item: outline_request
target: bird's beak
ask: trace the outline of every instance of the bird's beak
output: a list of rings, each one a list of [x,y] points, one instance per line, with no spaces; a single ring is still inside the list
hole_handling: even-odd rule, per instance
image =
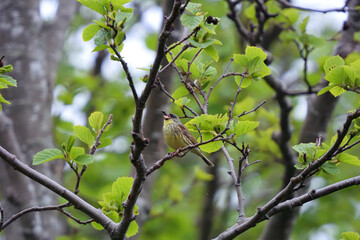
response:
[[[171,118],[171,116],[169,115],[170,114],[164,111],[160,111],[163,113],[165,121],[166,120],[167,120]]]

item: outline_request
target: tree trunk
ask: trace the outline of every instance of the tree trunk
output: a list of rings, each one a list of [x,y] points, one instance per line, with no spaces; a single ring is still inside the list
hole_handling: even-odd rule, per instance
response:
[[[52,94],[58,63],[61,57],[62,49],[68,27],[71,19],[76,9],[76,2],[71,0],[60,0],[57,14],[53,21],[47,22],[41,19],[39,12],[40,0],[1,0],[0,5],[0,36],[1,55],[6,55],[4,63],[13,65],[14,70],[10,75],[18,80],[18,88],[8,88],[4,97],[12,103],[9,107],[5,106],[0,116],[0,144],[31,166],[33,156],[39,151],[45,148],[53,147],[53,129],[51,112]],[[57,204],[59,197],[39,185],[35,184],[25,177],[6,166],[0,161],[1,172],[0,176],[1,200],[7,219],[14,214],[30,206],[40,206]],[[64,225],[56,212],[31,213],[22,218],[4,230],[6,239],[52,239],[64,232]],[[35,168],[56,181],[61,181],[62,163],[53,162]]]

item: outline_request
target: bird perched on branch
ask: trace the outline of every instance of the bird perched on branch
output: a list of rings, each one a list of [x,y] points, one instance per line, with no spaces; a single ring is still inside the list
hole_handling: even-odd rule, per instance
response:
[[[180,148],[186,147],[190,145],[194,145],[198,143],[188,129],[181,123],[179,119],[175,114],[169,113],[162,111],[164,115],[164,121],[163,130],[164,138],[167,144],[172,148],[176,150]],[[198,147],[191,149],[191,152],[199,156],[208,166],[212,167],[215,165],[210,161],[203,155]]]

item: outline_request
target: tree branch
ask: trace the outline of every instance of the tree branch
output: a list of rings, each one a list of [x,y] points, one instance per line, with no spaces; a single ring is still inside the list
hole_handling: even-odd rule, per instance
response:
[[[268,213],[278,205],[284,199],[292,192],[293,192],[295,187],[327,161],[331,159],[339,148],[349,129],[353,120],[360,117],[360,108],[353,113],[349,113],[345,122],[343,126],[343,129],[338,131],[338,137],[334,144],[330,148],[325,154],[307,167],[302,171],[297,176],[292,178],[285,188],[284,188],[278,193],[267,203],[263,207],[259,207],[257,212],[251,217],[242,222],[239,222],[222,233],[218,237],[214,238],[218,240],[230,239],[234,238],[243,232],[255,226],[260,222],[265,219],[269,217]],[[326,190],[330,193],[329,189]],[[355,182],[357,183],[357,179]]]
[[[291,210],[296,207],[302,206],[303,204],[319,198],[330,194],[355,185],[360,185],[360,176],[355,176],[357,177],[350,178],[330,185],[317,190],[314,189],[305,194],[287,201],[281,203],[275,207],[267,214],[269,217],[274,215],[281,211],[287,210]]]
[[[11,154],[7,150],[0,146],[0,157],[8,164],[12,166],[15,170],[20,172],[35,181],[49,189],[58,195],[66,199],[67,200],[78,209],[86,214],[92,218],[106,229],[111,236],[116,225],[116,224],[104,214],[103,214],[101,210],[94,207],[85,201],[74,193],[57,183],[48,177],[42,174],[31,168],[27,165],[21,162],[16,156]]]
[[[149,143],[149,139],[144,138],[142,132],[142,119],[144,108],[156,81],[162,59],[165,55],[165,47],[166,41],[170,35],[171,31],[173,30],[174,22],[180,14],[181,0],[175,0],[171,14],[165,21],[164,26],[160,34],[156,56],[149,74],[149,77],[146,85],[141,95],[136,102],[136,108],[133,120],[133,129],[132,136],[134,140],[131,145],[130,158],[131,162],[135,168],[136,173],[132,187],[128,196],[123,204],[124,210],[123,216],[114,233],[113,232],[113,237],[117,239],[124,239],[127,231],[130,224],[135,218],[133,211],[136,202],[142,190],[146,177],[146,168],[142,153],[142,152]]]

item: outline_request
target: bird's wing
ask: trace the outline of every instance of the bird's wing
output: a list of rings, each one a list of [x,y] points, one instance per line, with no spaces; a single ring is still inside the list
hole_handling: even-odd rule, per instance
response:
[[[197,144],[197,141],[186,127],[182,124],[181,125],[180,123],[179,128],[181,128],[182,133],[186,136],[187,139],[191,141],[192,142],[188,144],[191,145]]]

